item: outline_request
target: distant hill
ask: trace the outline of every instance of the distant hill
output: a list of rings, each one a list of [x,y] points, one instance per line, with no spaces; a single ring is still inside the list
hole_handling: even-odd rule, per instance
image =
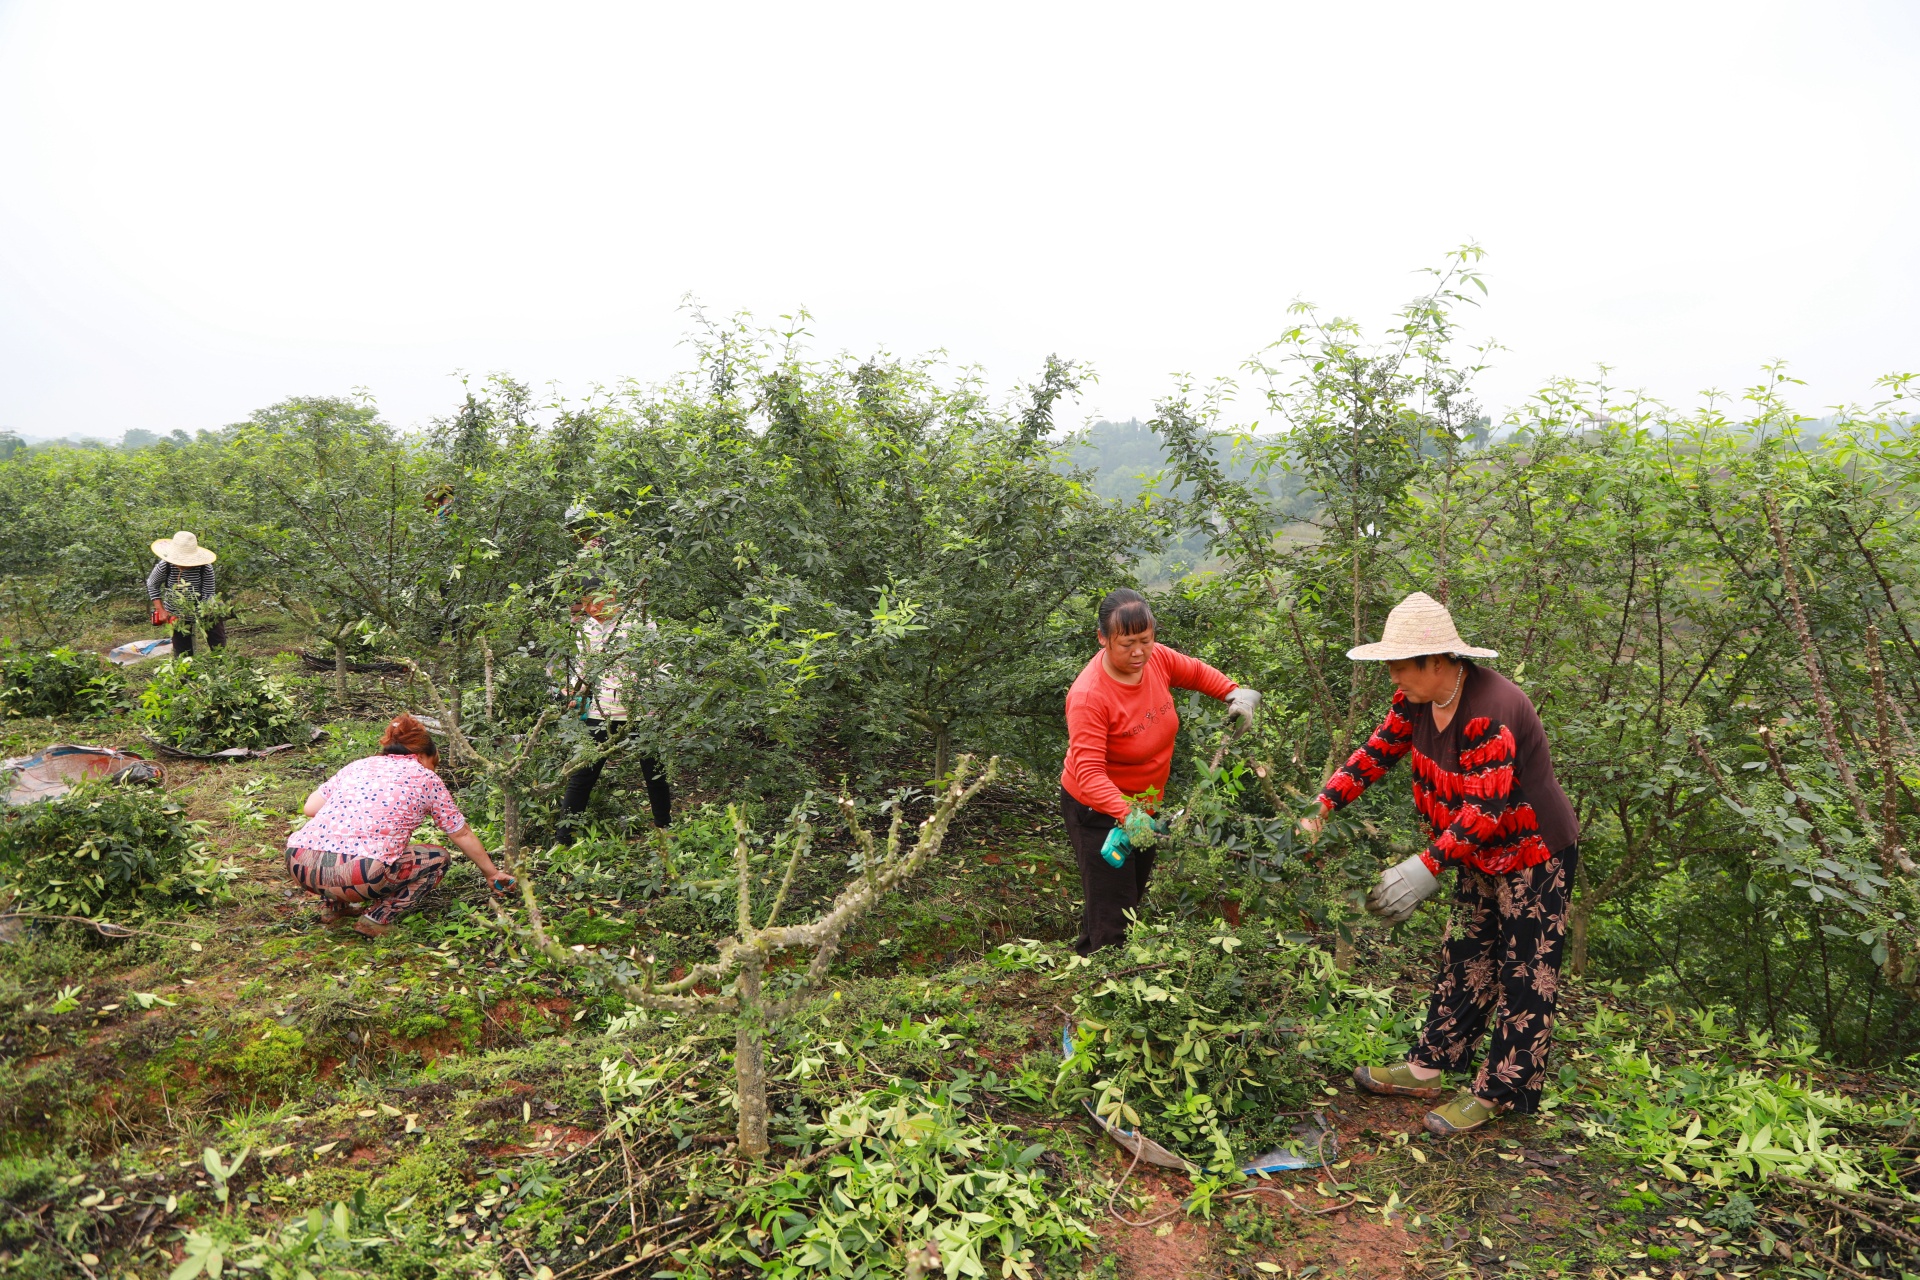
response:
[[[1133,418],[1125,422],[1098,421],[1063,451],[1068,464],[1095,472],[1094,487],[1102,496],[1127,501],[1139,497],[1156,473],[1168,465],[1158,436],[1145,424]],[[1232,478],[1249,483],[1268,494],[1288,519],[1310,516],[1313,506],[1296,479],[1276,469],[1256,479],[1253,456],[1234,457],[1234,437],[1223,433],[1216,437],[1215,455]]]
[[[1098,421],[1061,451],[1064,464],[1093,471],[1093,488],[1104,497],[1129,503],[1140,496],[1168,464],[1160,440],[1148,426],[1135,419],[1124,422]],[[1224,433],[1216,437],[1215,455],[1231,478],[1248,483],[1271,498],[1281,521],[1310,519],[1315,505],[1297,479],[1277,469],[1255,477],[1253,450],[1244,448],[1236,458],[1233,437]],[[1142,583],[1163,584],[1204,566],[1209,557],[1209,540],[1198,532],[1167,548],[1161,556],[1143,558],[1139,567]],[[1177,497],[1183,491],[1170,489]]]

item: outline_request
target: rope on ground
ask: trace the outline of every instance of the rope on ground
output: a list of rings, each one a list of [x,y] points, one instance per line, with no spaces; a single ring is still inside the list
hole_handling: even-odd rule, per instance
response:
[[[1119,1193],[1131,1176],[1140,1161],[1142,1148],[1136,1141],[1133,1151],[1133,1159],[1123,1176],[1115,1185],[1110,1194],[1106,1209],[1109,1214],[1124,1225],[1135,1228],[1152,1226],[1164,1221],[1180,1212],[1181,1206],[1177,1203],[1174,1208],[1157,1217],[1138,1222],[1129,1219],[1114,1208]]]

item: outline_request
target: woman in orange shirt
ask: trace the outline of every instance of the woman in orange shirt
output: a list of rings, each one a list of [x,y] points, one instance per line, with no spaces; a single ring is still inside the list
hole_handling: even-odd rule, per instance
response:
[[[1065,703],[1069,745],[1061,780],[1063,814],[1080,873],[1084,904],[1077,949],[1081,955],[1125,940],[1128,912],[1142,902],[1154,861],[1154,850],[1133,845],[1150,827],[1150,814],[1164,794],[1179,722],[1170,691],[1190,688],[1227,702],[1230,715],[1250,725],[1261,695],[1238,685],[1207,663],[1156,644],[1154,615],[1139,592],[1123,588],[1110,593],[1099,605],[1097,638],[1100,648],[1071,686]],[[1140,797],[1145,812],[1134,810],[1130,797]]]

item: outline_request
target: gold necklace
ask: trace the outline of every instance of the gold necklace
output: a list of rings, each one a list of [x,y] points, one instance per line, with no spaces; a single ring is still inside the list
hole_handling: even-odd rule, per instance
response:
[[[1453,692],[1446,701],[1434,704],[1435,709],[1444,709],[1452,705],[1457,699],[1463,687],[1465,671],[1464,664],[1460,669],[1459,674],[1456,679],[1456,686]]]

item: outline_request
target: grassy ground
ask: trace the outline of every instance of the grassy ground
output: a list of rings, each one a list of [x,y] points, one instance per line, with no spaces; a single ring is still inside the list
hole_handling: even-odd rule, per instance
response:
[[[161,1277],[219,1251],[222,1263],[410,1277],[468,1274],[562,1280],[668,1273],[727,1220],[742,1185],[799,1185],[822,1154],[792,1147],[765,1173],[732,1160],[727,1027],[658,1017],[636,1025],[617,998],[565,978],[488,926],[485,885],[461,863],[422,910],[379,941],[324,928],[286,880],[279,851],[306,792],[346,761],[364,755],[405,689],[358,676],[345,705],[314,684],[330,736],[319,747],[237,764],[168,763],[167,787],[235,870],[225,902],[137,923],[135,936],[109,941],[79,927],[13,920],[0,956],[0,1276]],[[1894,1275],[1916,1269],[1913,1213],[1749,1180],[1740,1198],[1660,1165],[1628,1114],[1656,1093],[1619,1068],[1623,1044],[1668,1068],[1806,1072],[1840,1096],[1882,1100],[1893,1083],[1841,1076],[1775,1045],[1703,1037],[1695,1024],[1591,983],[1571,988],[1558,1058],[1572,1081],[1554,1112],[1446,1143],[1424,1133],[1422,1105],[1355,1094],[1339,1046],[1302,1065],[1341,1144],[1338,1164],[1221,1194],[1200,1214],[1181,1209],[1195,1186],[1180,1175],[1136,1168],[1054,1089],[1061,1030],[1089,976],[1063,972],[1077,882],[1045,784],[1013,779],[961,815],[941,862],[852,935],[830,991],[780,1033],[774,1055],[776,1132],[795,1132],[847,1099],[921,1082],[969,1122],[1033,1150],[1050,1200],[1080,1216],[1098,1235],[1062,1273],[1099,1276]],[[730,901],[686,886],[724,868],[728,837],[696,779],[685,780],[672,840],[601,834],[529,866],[566,941],[679,966],[698,961],[730,926]],[[1359,934],[1350,981],[1403,1013],[1415,1010],[1437,937],[1437,911],[1411,931]],[[4,727],[8,755],[68,740],[148,750],[130,718],[78,724],[15,720]],[[608,1063],[624,1063],[649,1081],[640,1123],[619,1127],[620,1094],[602,1090]],[[799,889],[822,901],[843,879],[845,846],[824,840]],[[1911,1184],[1915,1134],[1883,1107],[1882,1148]],[[293,646],[293,635],[237,626],[234,645],[264,660]],[[123,608],[82,638],[96,648],[148,632]],[[640,778],[614,775],[605,816],[645,810]],[[1020,938],[1044,943],[1015,955],[997,948]]]

